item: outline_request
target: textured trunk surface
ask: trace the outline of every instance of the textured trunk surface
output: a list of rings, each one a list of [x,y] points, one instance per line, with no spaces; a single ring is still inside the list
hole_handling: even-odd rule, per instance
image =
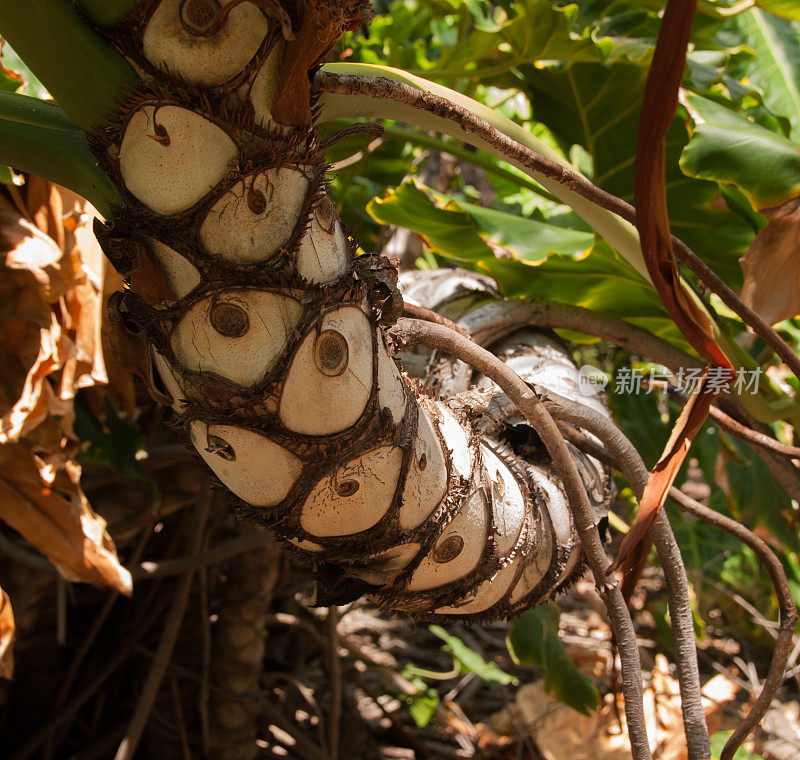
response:
[[[324,152],[311,119],[308,73],[344,29],[360,22],[364,2],[147,0],[117,28],[102,30],[134,65],[142,80],[110,125],[92,139],[97,155],[122,192],[125,205],[97,232],[109,257],[131,286],[112,301],[118,358],[146,382],[155,398],[171,406],[201,457],[230,492],[239,515],[292,543],[297,557],[315,570],[320,604],[344,603],[367,592],[393,610],[419,615],[485,618],[512,615],[548,597],[572,577],[580,565],[579,549],[564,493],[530,432],[512,419],[476,418],[468,374],[456,365],[435,393],[403,374],[385,340],[385,328],[400,314],[395,272],[384,258],[354,255],[354,245],[326,193]],[[564,393],[577,387],[576,369],[555,341],[527,334],[508,337],[499,349],[515,369]],[[431,307],[448,300],[451,313],[458,310],[459,287],[496,301],[484,283],[462,275],[445,295],[425,292],[440,274],[408,282],[409,299]],[[598,507],[606,502],[607,477],[585,456],[580,460]],[[483,397],[497,393],[484,381]]]

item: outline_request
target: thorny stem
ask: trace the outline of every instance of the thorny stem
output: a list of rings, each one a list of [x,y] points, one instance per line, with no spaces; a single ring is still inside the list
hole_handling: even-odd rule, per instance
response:
[[[188,572],[179,579],[172,602],[152,664],[133,715],[125,735],[115,755],[115,760],[131,760],[135,754],[152,709],[160,687],[169,665],[185,613],[194,576],[194,572]],[[213,490],[207,484],[197,506],[197,510],[187,542],[187,552],[194,555],[200,550],[213,498]]]
[[[607,578],[605,574],[610,563],[604,551],[585,488],[564,440],[550,414],[532,389],[514,372],[495,356],[458,333],[441,325],[402,317],[389,333],[399,347],[421,344],[444,352],[468,364],[496,383],[508,396],[542,440],[564,485],[583,552],[592,571],[597,590],[607,609],[619,648],[622,673],[622,687],[632,753],[635,760],[651,760],[643,711],[641,666],[632,621],[616,580]]]
[[[775,589],[779,607],[779,627],[772,658],[761,692],[745,717],[733,732],[726,743],[720,756],[720,760],[731,760],[752,730],[757,727],[773,700],[784,677],[788,660],[792,650],[794,633],[798,617],[797,610],[783,565],[768,544],[739,522],[703,505],[673,486],[669,492],[669,498],[683,510],[732,535],[751,549],[766,568]]]
[[[688,581],[678,545],[666,514],[661,509],[650,532],[660,559],[668,591],[669,609],[675,647],[682,708],[689,760],[702,760],[710,756],[708,732],[701,699],[700,680]],[[637,499],[641,498],[650,475],[637,450],[611,420],[583,405],[548,392],[548,400],[543,402],[555,419],[565,421],[589,431],[599,439],[626,476]]]
[[[631,204],[596,186],[586,178],[520,144],[502,133],[480,117],[440,96],[389,79],[318,72],[313,83],[317,91],[335,94],[356,94],[390,99],[456,122],[465,131],[477,135],[503,153],[507,158],[560,183],[577,194],[631,223],[636,225],[636,210]],[[744,303],[738,295],[696,254],[683,242],[673,235],[672,240],[676,257],[768,344],[800,380],[800,359],[774,329],[755,311]]]

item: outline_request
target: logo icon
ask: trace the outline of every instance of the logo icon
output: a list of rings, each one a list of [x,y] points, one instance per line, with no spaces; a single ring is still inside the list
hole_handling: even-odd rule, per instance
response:
[[[605,389],[609,381],[609,377],[605,372],[598,368],[591,365],[583,365],[579,371],[579,391],[582,395],[587,397],[596,395],[602,393]]]

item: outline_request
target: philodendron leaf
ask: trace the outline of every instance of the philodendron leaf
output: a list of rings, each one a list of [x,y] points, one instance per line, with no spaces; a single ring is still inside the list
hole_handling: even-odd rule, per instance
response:
[[[506,160],[503,150],[487,142],[477,135],[467,131],[454,121],[385,97],[373,97],[366,95],[324,93],[319,101],[320,108],[318,120],[322,122],[343,118],[369,117],[402,121],[451,136]],[[322,71],[336,74],[386,78],[441,97],[479,116],[501,133],[531,150],[573,170],[568,161],[551,147],[531,134],[528,130],[489,107],[463,94],[403,71],[384,66],[365,64],[334,63],[323,66]],[[579,195],[564,185],[535,171],[509,161],[537,181],[551,193],[568,205],[595,230],[609,241],[645,278],[649,279],[634,226]]]
[[[681,168],[688,176],[736,185],[757,211],[778,206],[800,195],[800,148],[782,135],[772,131],[713,101],[691,93],[687,98],[690,112],[695,122],[694,132],[681,157]]]
[[[504,295],[511,297],[540,297],[552,301],[569,303],[633,321],[685,349],[688,345],[667,315],[654,289],[629,265],[603,242],[595,244],[591,233],[540,222],[454,200],[410,180],[368,204],[367,210],[376,221],[407,228],[422,236],[434,252],[491,274],[497,281]]]
[[[588,715],[598,708],[599,694],[591,678],[580,672],[569,658],[558,636],[560,609],[551,602],[527,611],[513,622],[507,640],[508,650],[516,663],[538,667],[543,677],[545,688],[557,698],[580,713]]]
[[[797,22],[788,22],[755,8],[749,11],[738,15],[733,22],[746,45],[754,51],[755,57],[752,63],[746,63],[730,71],[730,75],[746,79],[749,85],[762,89],[764,103],[771,112],[787,119],[791,125],[790,138],[800,143],[800,79],[797,74],[800,64],[800,38]],[[773,5],[772,10],[780,5],[792,9],[796,19],[800,9],[800,5],[793,0],[764,0],[765,4]]]
[[[88,200],[104,215],[109,215],[113,206],[121,201],[119,193],[90,150],[86,136],[55,103],[15,93],[0,91],[0,163],[25,171],[71,189]]]
[[[474,673],[484,681],[504,685],[516,683],[516,679],[503,671],[494,663],[488,662],[479,654],[467,646],[461,639],[446,632],[441,626],[432,625],[428,627],[432,633],[444,641],[443,649],[451,654],[463,673]]]
[[[421,185],[413,180],[407,180],[398,188],[389,191],[385,197],[373,199],[367,206],[368,213],[379,223],[405,227],[422,236],[433,250],[464,261],[477,260],[495,255],[502,257],[521,258],[532,262],[545,260],[551,253],[582,256],[594,246],[594,235],[589,232],[562,227],[461,201],[456,201]]]

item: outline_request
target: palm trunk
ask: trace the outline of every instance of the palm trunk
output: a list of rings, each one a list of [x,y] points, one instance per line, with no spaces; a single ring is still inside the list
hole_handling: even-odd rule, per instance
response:
[[[469,399],[439,400],[405,376],[393,359],[384,331],[399,315],[395,273],[384,258],[354,255],[354,245],[326,193],[324,151],[313,122],[308,73],[346,28],[361,22],[365,2],[245,0],[146,0],[106,34],[142,77],[111,124],[93,135],[93,150],[124,199],[109,222],[97,229],[106,253],[131,286],[112,302],[119,359],[144,379],[155,398],[171,406],[199,454],[231,493],[237,514],[293,543],[298,558],[316,570],[319,604],[342,603],[368,592],[392,610],[420,615],[472,618],[506,617],[549,597],[575,573],[581,560],[567,502],[543,452],[526,462],[512,447],[507,424],[483,434]],[[528,337],[511,348],[510,358],[532,351]],[[606,502],[606,475],[596,472],[601,503]],[[562,352],[556,360],[564,372],[576,371]],[[543,348],[553,361],[554,343]]]

